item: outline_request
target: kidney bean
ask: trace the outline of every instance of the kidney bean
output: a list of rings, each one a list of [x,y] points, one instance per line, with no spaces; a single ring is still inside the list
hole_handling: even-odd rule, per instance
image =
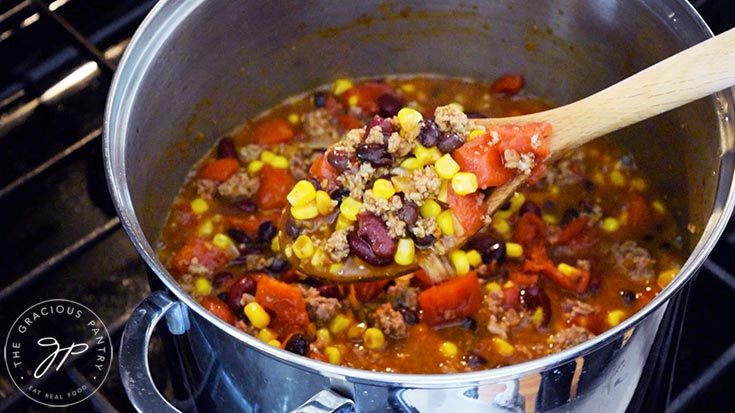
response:
[[[286,350],[296,354],[304,356],[308,353],[309,349],[309,339],[305,334],[301,333],[296,333],[291,336],[285,344],[284,347]]]
[[[329,164],[341,173],[349,169],[353,166],[353,160],[352,155],[343,149],[337,148],[327,152],[327,160]]]
[[[258,208],[256,204],[252,199],[248,198],[243,198],[232,202],[231,205],[238,209],[242,211],[251,213],[256,212]]]
[[[489,264],[494,261],[500,263],[505,259],[506,254],[505,243],[489,235],[481,235],[470,240],[467,244],[467,249],[475,249],[480,253],[485,264]]]
[[[217,154],[218,158],[237,158],[237,151],[235,147],[234,142],[231,138],[225,137],[220,140],[217,149]]]
[[[349,233],[347,237],[348,244],[350,248],[351,253],[368,263],[375,266],[386,266],[393,262],[393,256],[380,256],[375,253],[369,241],[359,236],[357,231],[354,231]]]
[[[364,162],[368,162],[375,167],[388,167],[392,165],[393,161],[392,155],[388,152],[387,145],[383,144],[359,144],[356,148],[356,155],[358,159]]]
[[[540,207],[535,203],[532,201],[525,201],[521,206],[519,210],[519,215],[523,215],[527,213],[532,213],[537,215],[540,216],[542,215],[542,211]]]
[[[380,126],[384,137],[389,136],[394,131],[393,126],[390,120],[382,117],[376,114],[368,123],[366,127],[366,135],[374,126]]]
[[[441,137],[441,133],[438,127],[434,121],[430,119],[422,120],[422,125],[419,133],[418,138],[422,145],[428,147],[432,147],[437,145]]]
[[[212,284],[213,288],[217,288],[221,287],[224,282],[232,278],[233,276],[234,275],[230,272],[226,271],[220,271],[214,274],[213,273]]]
[[[363,212],[357,215],[357,235],[361,238],[367,240],[375,254],[382,257],[393,257],[397,248],[397,242],[390,236],[386,223],[378,216],[369,212]]]
[[[226,302],[231,309],[237,314],[243,312],[243,307],[240,302],[242,295],[246,293],[255,296],[257,284],[254,278],[248,275],[244,275],[232,284],[229,289]]]
[[[412,326],[418,324],[419,320],[419,316],[417,312],[409,308],[400,307],[396,310],[401,314],[404,321],[407,325]]]
[[[536,285],[532,285],[521,289],[519,296],[519,300],[525,308],[532,312],[536,310],[536,308],[541,307],[543,312],[543,318],[540,326],[547,326],[550,320],[551,314],[551,304],[548,297],[542,288]]]
[[[265,221],[259,225],[258,232],[257,241],[260,243],[270,243],[273,238],[278,234],[278,230],[272,221]]]
[[[390,93],[385,94],[381,95],[377,98],[377,103],[379,108],[379,112],[380,116],[387,117],[391,117],[397,115],[398,111],[404,106],[404,102],[398,97]]]
[[[414,202],[410,201],[404,201],[402,208],[396,213],[397,217],[403,221],[409,226],[413,225],[417,222],[418,218],[418,206]]]
[[[438,149],[443,153],[447,153],[451,152],[460,147],[464,144],[464,140],[459,134],[455,133],[448,133],[442,135],[437,144]]]
[[[313,287],[318,291],[320,296],[328,298],[342,298],[342,294],[338,285],[333,283],[325,284]]]
[[[314,93],[313,98],[313,103],[316,108],[322,108],[325,106],[327,99],[327,94],[322,91],[318,91]]]
[[[464,356],[464,360],[467,366],[471,368],[479,368],[484,366],[489,362],[484,357],[473,353],[471,353]]]

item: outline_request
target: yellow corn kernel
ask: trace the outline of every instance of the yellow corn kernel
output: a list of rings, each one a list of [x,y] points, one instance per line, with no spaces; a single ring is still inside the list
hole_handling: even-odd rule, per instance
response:
[[[193,289],[193,293],[199,295],[209,295],[212,290],[212,284],[207,278],[203,277],[197,277],[194,283]]]
[[[440,214],[442,210],[441,205],[432,199],[427,199],[424,203],[419,209],[419,212],[423,218],[436,217]]]
[[[279,155],[278,155],[273,158],[269,164],[273,167],[275,168],[282,169],[288,169],[289,167],[289,162],[287,158],[283,156]]]
[[[329,268],[329,272],[332,274],[338,274],[342,271],[344,264],[342,263],[332,263]]]
[[[281,348],[282,346],[281,342],[279,340],[275,339],[268,341],[268,344],[274,347]]]
[[[212,244],[221,249],[225,250],[229,250],[235,247],[234,243],[230,237],[223,233],[219,233],[214,236],[212,240]]]
[[[478,188],[478,183],[477,178],[475,174],[471,172],[459,172],[453,177],[451,181],[453,190],[456,194],[464,196],[465,195],[471,194],[476,192]]]
[[[290,259],[293,255],[293,251],[292,244],[287,244],[283,250],[284,255],[288,258]]]
[[[419,160],[415,157],[409,157],[402,161],[400,165],[403,168],[410,170],[417,170],[421,168],[423,166]]]
[[[523,246],[520,244],[512,242],[506,242],[505,244],[507,257],[512,258],[518,258],[522,256],[524,251]]]
[[[339,365],[340,364],[342,359],[342,355],[340,351],[337,347],[331,346],[329,346],[324,349],[324,353],[327,358],[328,362],[331,364]]]
[[[299,180],[294,186],[291,190],[286,197],[290,205],[298,207],[300,206],[304,206],[308,204],[316,199],[316,189],[310,181],[306,180]]]
[[[480,253],[476,250],[473,249],[468,251],[467,250],[466,254],[469,264],[473,267],[477,267],[482,264],[482,257]]]
[[[664,214],[666,212],[666,208],[662,202],[658,200],[654,200],[651,205],[654,211],[660,214]]]
[[[507,221],[506,219],[498,218],[493,218],[491,224],[494,230],[498,233],[502,235],[506,235],[510,233],[511,229],[510,225]]]
[[[415,248],[414,241],[410,238],[400,238],[398,241],[396,251],[394,258],[395,262],[400,265],[409,265],[413,263],[415,258]]]
[[[353,87],[353,83],[350,80],[346,79],[338,79],[334,82],[332,90],[335,95],[340,95]]]
[[[287,119],[290,124],[295,125],[299,123],[300,119],[299,115],[296,113],[292,113],[290,114],[289,114]]]
[[[421,113],[414,109],[405,107],[400,109],[397,115],[398,122],[401,129],[401,134],[405,134],[405,132],[415,131],[419,128],[419,124],[423,119]]]
[[[509,200],[508,204],[508,208],[497,211],[492,218],[499,218],[508,219],[518,211],[521,207],[525,201],[525,197],[522,193],[515,192]]]
[[[190,206],[192,210],[195,214],[200,215],[204,213],[209,210],[209,206],[206,200],[205,200],[201,198],[196,198],[190,202]]]
[[[542,214],[542,220],[548,224],[556,224],[558,221],[558,219],[554,216],[550,214],[546,214]]]
[[[514,346],[505,340],[499,337],[494,337],[492,340],[495,349],[500,355],[505,356],[509,356],[513,355],[514,351]]]
[[[619,221],[621,224],[622,225],[627,225],[628,223],[628,215],[627,211],[623,211],[620,216]]]
[[[318,211],[321,215],[325,216],[329,214],[335,209],[336,203],[330,196],[326,191],[320,190],[316,192],[315,196],[316,206]]]
[[[277,334],[272,330],[268,328],[261,328],[257,335],[257,338],[264,342],[268,343],[269,342],[273,340],[277,339]]]
[[[479,129],[475,129],[471,131],[468,136],[468,141],[470,141],[485,134],[486,132],[483,130]]]
[[[359,213],[362,206],[362,203],[349,196],[342,200],[342,202],[340,205],[340,211],[343,216],[347,219],[351,221],[356,221],[358,212]]]
[[[323,328],[319,328],[316,332],[316,339],[324,343],[330,343],[331,341],[331,334],[327,328],[321,327]]]
[[[293,217],[298,220],[306,220],[315,218],[319,215],[319,211],[317,205],[315,201],[311,201],[311,202],[305,205],[301,206],[293,206],[290,208],[290,212]]]
[[[357,324],[351,325],[347,332],[347,337],[352,340],[356,340],[363,336],[364,332],[366,331],[367,327],[365,323],[359,323]]]
[[[550,189],[550,191],[551,195],[556,196],[557,196],[560,194],[561,190],[559,186],[557,185],[551,185],[549,189]]]
[[[437,216],[436,221],[437,219],[437,224],[440,229],[444,235],[454,235],[455,231],[453,216],[450,210],[445,210]]]
[[[460,170],[460,166],[452,157],[449,153],[447,153],[440,157],[434,164],[434,168],[437,173],[441,178],[449,180],[453,178]]]
[[[207,221],[198,227],[197,232],[199,235],[204,236],[211,236],[214,230],[212,220],[207,220]]]
[[[622,322],[626,317],[626,313],[622,310],[613,310],[608,312],[606,319],[608,324],[612,327],[616,326]]]
[[[437,196],[437,200],[441,202],[446,203],[448,202],[448,190],[449,182],[445,180],[443,180],[442,179],[439,193]]]
[[[349,227],[353,224],[353,221],[352,221],[347,218],[342,214],[338,215],[338,216],[335,228],[337,230],[345,229]]]
[[[348,329],[351,324],[351,320],[346,316],[342,314],[338,314],[333,317],[329,324],[329,331],[333,334],[337,334]]]
[[[675,268],[673,269],[665,270],[658,274],[657,279],[657,284],[662,288],[666,287],[673,279],[678,273],[679,269]]]
[[[607,217],[602,220],[601,225],[602,229],[606,232],[610,233],[615,232],[620,228],[620,223],[617,218],[611,217]]]
[[[357,95],[353,95],[348,98],[348,105],[351,107],[355,107],[358,105],[359,101],[359,97]]]
[[[247,172],[252,175],[256,174],[262,169],[265,164],[263,161],[256,159],[248,163],[247,168]]]
[[[244,308],[244,313],[253,326],[261,329],[267,327],[271,321],[270,316],[264,308],[257,302],[254,301],[247,304]]]
[[[269,150],[263,150],[260,154],[259,159],[266,164],[270,164],[275,157],[279,155]]]
[[[329,258],[327,252],[320,248],[317,248],[311,258],[310,262],[312,266],[317,267],[322,267],[327,262]]]
[[[314,248],[312,240],[305,234],[301,234],[295,241],[292,247],[293,252],[298,258],[303,260],[311,257],[314,253]]]
[[[604,176],[601,171],[596,171],[592,176],[592,181],[597,185],[603,185],[605,182]]]
[[[415,85],[410,83],[406,83],[401,85],[400,88],[402,91],[410,93],[410,92],[414,92],[416,89]]]
[[[515,286],[515,283],[513,281],[509,280],[503,284],[502,288],[509,289],[507,288],[511,288]]]
[[[610,180],[613,185],[618,187],[622,187],[626,185],[626,179],[622,172],[618,170],[613,170],[610,174]]]
[[[531,317],[532,322],[537,325],[542,323],[544,318],[543,306],[538,306],[534,312]]]
[[[446,342],[442,342],[439,349],[442,354],[447,358],[452,358],[456,357],[458,353],[458,349],[456,344],[454,342],[448,341],[444,341]]]
[[[385,337],[383,333],[379,328],[371,327],[366,329],[363,335],[363,341],[365,346],[370,349],[378,349],[382,348],[385,342]]]
[[[491,292],[498,291],[502,288],[498,282],[494,281],[490,282],[489,282],[484,285],[484,288],[486,292]]]
[[[641,178],[635,178],[630,181],[630,188],[636,191],[641,192],[646,190],[647,186],[646,181]]]
[[[270,247],[271,251],[276,252],[280,251],[280,239],[279,235],[276,235],[276,236],[272,238]]]
[[[557,265],[557,269],[561,272],[566,276],[574,280],[576,280],[579,276],[581,271],[578,269],[568,264],[562,262]]]
[[[428,148],[419,143],[418,142],[413,150],[415,157],[422,166],[434,164],[438,160],[442,157],[442,153],[436,146]]]
[[[449,258],[453,265],[458,276],[467,274],[470,270],[470,264],[465,251],[461,250],[455,250],[450,253]]]
[[[394,187],[392,183],[388,180],[383,178],[378,178],[374,183],[372,188],[372,192],[375,197],[386,200],[391,198],[396,192]]]

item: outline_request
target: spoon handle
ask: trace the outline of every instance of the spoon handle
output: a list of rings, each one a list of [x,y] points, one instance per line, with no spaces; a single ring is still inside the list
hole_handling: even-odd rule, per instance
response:
[[[561,152],[576,147],[593,139],[727,88],[735,85],[735,28],[704,41],[653,65],[601,91],[579,101],[541,113],[508,118],[492,119],[492,123],[506,123],[519,124],[544,121],[554,126],[551,138],[551,152]]]

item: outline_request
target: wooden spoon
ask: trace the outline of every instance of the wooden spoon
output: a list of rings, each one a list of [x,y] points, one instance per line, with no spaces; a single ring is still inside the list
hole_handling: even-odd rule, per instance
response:
[[[632,76],[588,97],[570,104],[546,111],[520,116],[490,119],[472,119],[477,124],[527,124],[535,122],[546,122],[552,125],[552,134],[547,138],[552,152],[543,162],[547,162],[596,138],[735,85],[735,28],[676,54]],[[448,278],[454,274],[454,269],[445,256],[440,256],[428,250],[418,251],[415,265],[404,266],[393,264],[383,267],[366,266],[349,259],[341,275],[331,274],[326,267],[316,273],[312,270],[309,275],[334,282],[355,282],[391,278],[414,271],[419,267],[423,268],[429,276],[439,279]],[[489,217],[529,178],[526,174],[520,174],[510,181],[494,189],[485,201]],[[454,248],[460,247],[472,234],[466,233],[456,237],[453,243]]]

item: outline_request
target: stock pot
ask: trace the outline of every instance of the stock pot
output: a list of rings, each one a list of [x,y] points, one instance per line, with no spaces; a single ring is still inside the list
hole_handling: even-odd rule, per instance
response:
[[[109,186],[125,230],[150,269],[152,292],[133,313],[125,329],[119,354],[122,379],[132,403],[140,412],[210,411],[275,412],[287,411],[426,412],[432,411],[499,412],[566,411],[623,411],[633,394],[669,299],[692,277],[719,237],[733,209],[733,155],[732,94],[728,90],[616,133],[611,139],[629,148],[687,229],[690,256],[673,282],[643,310],[611,330],[583,344],[553,355],[521,364],[479,372],[442,375],[411,375],[370,372],[322,363],[269,346],[212,316],[186,294],[158,260],[154,249],[169,206],[191,167],[217,139],[246,119],[290,96],[344,76],[362,77],[393,73],[434,73],[492,79],[506,72],[523,72],[529,90],[557,104],[568,103],[599,90],[678,51],[712,35],[693,9],[685,0],[635,0],[620,2],[538,0],[531,3],[510,1],[319,1],[164,0],[155,7],[129,44],[114,79],[105,114],[104,155]],[[181,403],[166,401],[153,383],[147,361],[148,339],[158,323],[175,362],[172,369],[176,382],[185,383],[192,397]]]

